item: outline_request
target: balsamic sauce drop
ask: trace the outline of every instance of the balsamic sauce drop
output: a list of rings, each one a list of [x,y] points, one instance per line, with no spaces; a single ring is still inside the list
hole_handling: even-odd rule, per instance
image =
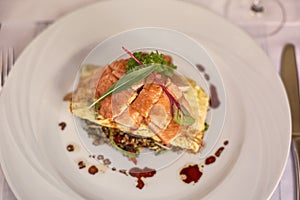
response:
[[[78,164],[79,169],[82,169],[86,167],[86,165],[83,161],[79,161]]]
[[[209,83],[210,97],[210,107],[214,109],[218,107],[219,107],[220,103],[221,104],[220,100],[218,96],[217,90],[214,84],[210,83]],[[204,79],[205,77],[206,81],[209,81],[210,79],[210,78],[209,74],[205,72],[205,67],[199,64],[196,64],[197,69],[202,73],[204,74]]]
[[[183,182],[188,183],[188,184],[192,182],[196,183],[200,179],[203,174],[203,171],[201,171],[199,166],[201,166],[201,170],[202,168],[203,170],[204,166],[210,165],[214,163],[218,157],[220,157],[225,148],[226,147],[222,146],[214,153],[216,154],[208,156],[202,164],[192,164],[185,167],[180,171],[180,176]],[[227,139],[223,144],[226,146],[229,143]]]
[[[61,122],[58,124],[61,128],[61,130],[64,130],[67,124],[65,122]]]
[[[220,147],[216,152],[215,155],[216,157],[220,157],[221,153],[223,152],[225,148],[224,147]]]
[[[93,165],[89,167],[88,172],[92,175],[96,175],[94,174],[98,173],[98,168],[95,166]]]
[[[210,84],[210,92],[211,96],[210,103],[211,108],[215,108],[219,107],[220,103],[221,103],[218,96],[216,88],[213,84]]]
[[[70,152],[71,152],[75,150],[75,147],[71,144],[70,144],[65,148]]]
[[[214,156],[210,156],[208,157],[207,157],[205,161],[205,165],[209,165],[215,162],[216,161],[216,157]]]
[[[154,169],[153,169],[146,167],[142,169],[137,167],[134,167],[129,170],[129,175],[131,175],[133,177],[137,178],[137,183],[136,187],[140,189],[142,189],[144,186],[145,185],[142,179],[143,176],[145,178],[152,177],[156,174],[156,170]]]
[[[200,170],[199,165],[195,164],[196,165],[190,165],[184,168],[180,171],[180,175],[183,175],[182,181],[185,181],[183,182],[190,184],[188,183],[194,182],[194,183],[198,182],[198,181],[201,177],[202,176],[202,172]]]

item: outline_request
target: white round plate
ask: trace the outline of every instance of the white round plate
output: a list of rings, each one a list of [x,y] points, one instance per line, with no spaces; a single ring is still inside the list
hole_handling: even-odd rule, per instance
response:
[[[74,12],[55,23],[30,44],[17,61],[5,86],[0,100],[1,152],[1,164],[8,181],[18,199],[222,199],[265,199],[269,198],[279,182],[287,159],[290,142],[290,120],[289,109],[285,92],[275,69],[265,55],[247,35],[221,18],[195,5],[178,1],[152,1],[131,0],[127,1],[104,1]],[[81,148],[77,148],[72,152],[67,151],[65,141],[76,131],[72,117],[68,110],[68,103],[62,101],[63,96],[70,91],[79,65],[93,46],[112,35],[131,29],[151,26],[169,28],[182,32],[194,38],[207,49],[209,55],[215,63],[223,80],[226,97],[226,116],[223,128],[217,143],[204,159],[191,159],[186,156],[164,170],[159,171],[152,177],[143,179],[145,185],[143,189],[136,188],[136,178],[106,168]],[[197,183],[186,184],[179,177],[180,170],[187,165],[199,164],[203,174]],[[204,164],[205,159],[216,152],[221,147],[225,147],[220,157],[215,157],[216,161],[209,165]],[[100,171],[94,175],[88,174],[88,168],[92,165],[97,166]],[[75,145],[81,143],[75,136],[69,143]],[[78,161],[84,161],[87,166],[79,170]],[[64,130],[60,130],[59,122],[66,122],[67,126]],[[144,15],[145,11],[156,14]]]

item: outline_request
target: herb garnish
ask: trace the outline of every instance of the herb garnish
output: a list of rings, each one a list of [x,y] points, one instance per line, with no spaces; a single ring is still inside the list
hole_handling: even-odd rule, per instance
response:
[[[150,66],[136,70],[126,74],[114,84],[99,98],[89,106],[89,109],[96,105],[97,103],[113,93],[117,93],[127,89],[131,87],[132,85],[149,76],[152,72],[156,70],[158,66],[157,65],[154,65]]]
[[[128,60],[127,65],[127,69],[126,67],[127,72],[129,72],[134,71],[138,69],[143,68],[143,65],[156,64],[159,64],[159,66],[156,72],[161,73],[167,76],[168,77],[172,77],[173,75],[174,70],[178,67],[173,64],[167,62],[164,56],[164,54],[160,53],[157,51],[146,54],[142,52],[136,52],[132,54],[131,52],[126,51],[126,49],[124,47],[123,49],[132,57]],[[142,62],[143,64],[142,66],[141,64]]]
[[[207,131],[209,127],[209,123],[208,125],[205,121],[204,127],[204,131]]]
[[[174,105],[176,104],[172,105],[172,108],[173,120],[177,123],[183,126],[187,126],[193,124],[195,120],[194,119],[189,113],[188,111],[184,106],[180,105],[179,110],[178,107]]]

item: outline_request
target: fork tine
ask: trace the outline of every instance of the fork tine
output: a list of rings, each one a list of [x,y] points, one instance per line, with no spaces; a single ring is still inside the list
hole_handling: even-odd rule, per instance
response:
[[[3,52],[0,48],[0,91],[1,91],[3,83],[3,79],[2,81],[3,77]]]
[[[2,53],[2,58],[3,60],[2,65],[3,63],[2,70],[2,86],[3,86],[5,82],[7,77],[8,65],[8,52],[6,48],[5,49]]]
[[[10,48],[1,48],[0,51],[0,73],[1,71],[0,80],[0,90],[3,87],[9,73],[14,63],[14,51],[12,47],[8,47]]]
[[[14,63],[14,49],[11,47],[9,47],[8,50],[8,60],[7,75],[8,75]]]

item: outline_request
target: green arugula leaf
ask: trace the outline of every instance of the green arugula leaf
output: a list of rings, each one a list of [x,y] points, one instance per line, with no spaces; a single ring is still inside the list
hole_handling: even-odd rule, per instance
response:
[[[176,104],[173,104],[173,120],[180,125],[184,126],[188,126],[193,124],[195,121],[195,120],[190,114],[186,108],[182,105],[178,108]]]
[[[137,153],[130,152],[123,149],[119,147],[116,143],[113,138],[113,137],[112,133],[109,138],[110,142],[110,143],[112,146],[113,147],[117,150],[119,151],[125,156],[129,158],[137,158],[139,154],[139,152]]]
[[[143,68],[141,68],[137,70],[126,74],[113,85],[99,98],[90,105],[89,108],[91,108],[97,104],[97,103],[113,93],[117,93],[127,89],[131,87],[134,84],[147,77],[160,66],[158,65],[153,65]]]
[[[207,131],[209,127],[209,126],[205,121],[204,127],[205,125],[204,130],[205,131]]]

